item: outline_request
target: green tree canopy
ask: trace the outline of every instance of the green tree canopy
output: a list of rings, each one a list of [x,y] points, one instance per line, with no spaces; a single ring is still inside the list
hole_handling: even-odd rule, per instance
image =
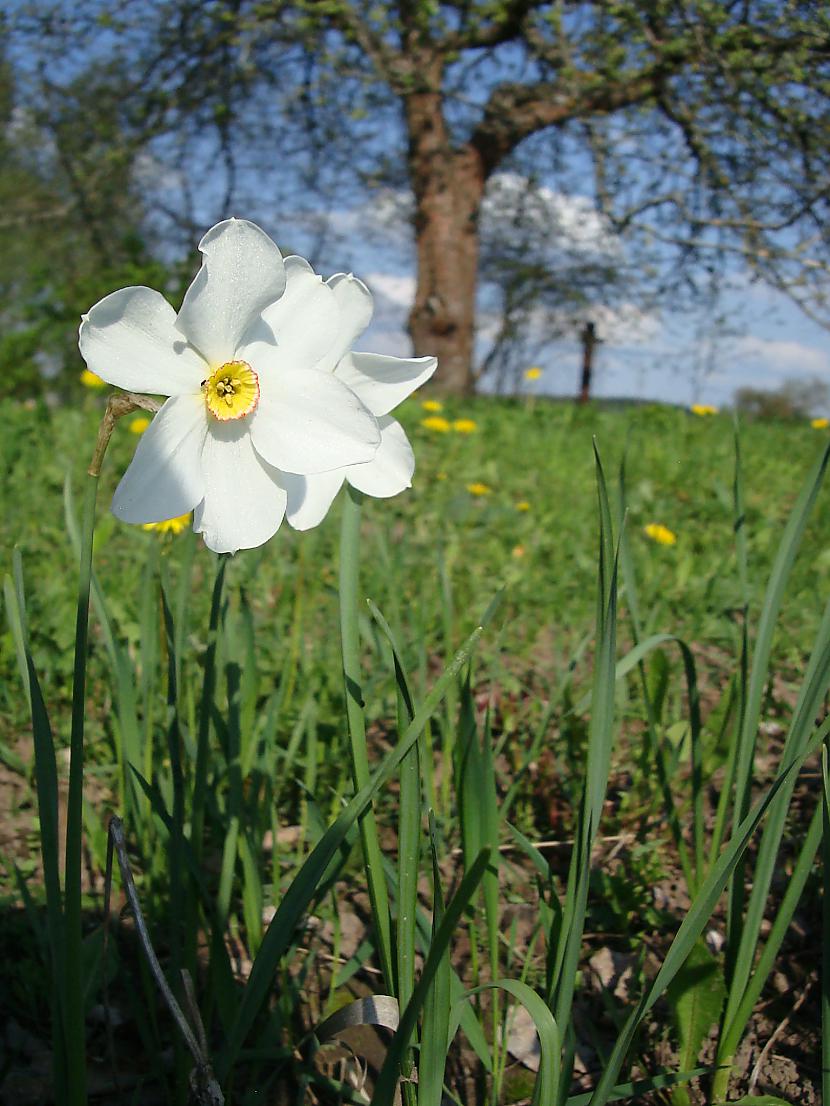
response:
[[[815,317],[827,321],[828,183],[830,179],[830,10],[820,3],[755,0],[550,3],[539,0],[228,0],[115,4],[78,0],[70,29],[61,3],[32,0],[19,27],[37,37],[37,51],[65,49],[66,34],[91,58],[106,49],[155,154],[185,177],[168,211],[184,227],[197,209],[221,215],[231,206],[273,214],[301,189],[342,205],[375,183],[390,182],[410,192],[418,281],[409,327],[417,352],[438,352],[440,379],[448,389],[469,389],[475,377],[475,308],[481,272],[499,269],[491,250],[482,258],[479,222],[487,185],[502,170],[542,182],[552,190],[586,197],[625,246],[609,282],[676,305],[715,279],[761,279],[784,291]],[[568,285],[568,275],[537,271],[524,296]]]

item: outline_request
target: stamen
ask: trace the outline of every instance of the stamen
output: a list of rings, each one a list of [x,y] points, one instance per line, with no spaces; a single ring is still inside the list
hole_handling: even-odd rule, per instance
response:
[[[214,417],[222,421],[239,419],[253,412],[256,408],[259,398],[259,384],[257,375],[248,363],[241,361],[227,362],[219,367],[202,384],[208,410]]]

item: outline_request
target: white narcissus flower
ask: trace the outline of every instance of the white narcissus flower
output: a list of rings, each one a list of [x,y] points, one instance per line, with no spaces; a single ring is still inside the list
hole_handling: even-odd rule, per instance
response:
[[[201,240],[202,267],[187,292],[178,316],[160,293],[141,287],[122,289],[104,298],[82,318],[79,348],[90,369],[107,382],[125,390],[170,396],[140,439],[134,458],[115,493],[112,508],[116,517],[131,523],[158,522],[194,511],[194,528],[212,550],[226,553],[263,544],[277,530],[286,512],[293,525],[303,529],[320,522],[344,478],[371,495],[391,495],[410,484],[412,470],[411,451],[402,430],[386,413],[435,371],[435,358],[403,359],[349,353],[351,342],[368,324],[372,298],[359,280],[340,274],[325,284],[300,257],[283,260],[272,239],[251,222],[231,219],[214,226]]]
[[[286,518],[295,529],[304,530],[314,527],[324,518],[344,480],[363,493],[376,497],[392,497],[410,486],[414,470],[414,456],[405,432],[389,412],[433,375],[437,364],[436,357],[406,358],[352,351],[351,346],[372,320],[373,300],[368,288],[353,275],[340,273],[330,277],[322,287],[329,289],[338,305],[340,317],[340,333],[316,367],[328,369],[357,396],[376,418],[380,433],[380,444],[369,462],[348,463],[332,470],[315,474],[283,473],[280,479],[288,494]],[[307,261],[297,255],[285,258],[286,290],[283,298],[263,312],[263,318],[279,336],[282,332],[285,318],[321,289],[321,281]]]

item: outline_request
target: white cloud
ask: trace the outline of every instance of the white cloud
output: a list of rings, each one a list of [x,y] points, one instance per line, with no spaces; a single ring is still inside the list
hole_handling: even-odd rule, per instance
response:
[[[415,277],[410,274],[400,274],[378,271],[369,273],[363,279],[376,297],[380,297],[399,308],[409,310],[414,300],[416,285]]]
[[[731,356],[755,367],[756,372],[766,381],[801,376],[830,377],[830,352],[798,341],[769,339],[753,335],[748,335],[734,342]]]
[[[515,225],[519,219],[540,237],[545,245],[559,250],[563,248],[592,255],[618,256],[621,249],[620,240],[612,231],[607,221],[588,197],[556,192],[544,186],[532,184],[527,178],[515,173],[500,173],[494,175],[488,183],[482,208],[482,235],[500,237],[515,231]]]
[[[797,376],[830,379],[830,342],[826,333],[799,313],[790,300],[771,289],[747,281],[726,292],[722,307],[736,327],[750,332],[747,337],[717,340],[709,358],[694,321],[665,310],[662,317],[628,302],[594,303],[584,313],[595,322],[602,342],[596,352],[596,394],[659,399],[686,404],[697,401],[728,405],[737,389],[745,385],[772,389]],[[319,259],[321,271],[350,268],[368,284],[375,296],[375,317],[360,346],[378,352],[405,356],[412,348],[405,325],[415,294],[415,257],[412,232],[412,200],[409,192],[387,189],[375,193],[365,204],[328,213],[333,236],[325,246],[326,260]],[[535,256],[568,264],[615,262],[621,245],[587,196],[561,194],[543,186],[532,186],[518,174],[499,174],[489,183],[482,214],[482,237],[498,246],[498,237],[516,233],[511,224],[521,203],[528,222]],[[540,308],[533,312],[528,327],[544,373],[539,390],[572,395],[578,386],[581,356],[576,334],[579,322]],[[487,289],[479,298],[477,325],[482,354],[496,334],[499,318]]]

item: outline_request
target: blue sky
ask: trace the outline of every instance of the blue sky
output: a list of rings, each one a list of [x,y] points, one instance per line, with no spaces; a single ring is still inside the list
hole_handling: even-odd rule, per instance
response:
[[[618,301],[615,308],[593,312],[601,340],[595,359],[594,395],[729,405],[737,389],[746,386],[773,389],[792,379],[815,378],[830,384],[830,333],[804,315],[784,294],[733,275],[732,288],[723,293],[717,309],[730,320],[731,335],[719,334],[704,316],[687,317],[667,303],[658,315]],[[308,255],[323,274],[346,270],[361,276],[376,295],[376,316],[362,344],[380,352],[406,354],[410,349],[406,320],[415,288],[414,252],[405,198],[386,210],[376,194],[359,200],[358,174],[327,184],[328,195],[343,193],[342,209],[328,212],[329,227],[321,234],[320,194],[308,196],[305,207],[285,163],[261,158],[254,151],[240,159],[240,189],[232,214],[257,220],[280,244]],[[557,217],[560,226],[585,237],[585,250],[613,248],[606,233],[585,214],[590,168],[582,151],[566,147],[568,173],[559,177],[560,193],[550,176],[542,200]],[[578,389],[581,354],[576,340],[542,341],[551,328],[549,319],[538,317],[534,349],[527,357],[544,372],[536,387],[542,392],[571,396]],[[187,162],[179,152],[158,150],[143,162],[150,192],[182,194]],[[224,183],[221,170],[189,182],[205,229],[219,217]],[[486,312],[486,292],[479,310],[479,356],[486,351],[496,320]],[[401,145],[400,121],[393,109],[379,130],[386,145]],[[212,140],[198,140],[194,164],[219,164]],[[343,164],[317,167],[317,173],[340,173]],[[495,79],[502,71],[495,68],[477,76]],[[500,60],[509,66],[518,62],[509,52]],[[570,332],[577,334],[582,322],[575,319]],[[179,239],[172,251],[188,247]],[[170,229],[160,228],[162,242]],[[553,249],[550,265],[558,263]],[[490,232],[500,231],[495,221]]]
[[[595,396],[623,396],[686,404],[699,403],[729,406],[738,387],[749,386],[772,390],[793,379],[816,378],[830,384],[830,333],[807,317],[789,298],[767,286],[738,278],[717,304],[719,313],[729,319],[730,334],[718,333],[706,316],[687,318],[665,305],[660,313],[644,313],[636,308],[596,312],[598,331],[602,341],[595,355]],[[411,349],[405,323],[415,287],[414,252],[406,219],[406,203],[398,194],[385,204],[382,195],[361,206],[330,212],[330,230],[314,260],[323,275],[340,270],[352,270],[368,284],[376,297],[375,319],[360,345],[378,352],[405,354]],[[577,340],[560,340],[541,345],[532,359],[544,372],[536,387],[542,393],[574,395],[579,385],[581,354]],[[282,242],[288,230],[295,249],[311,251],[316,240],[302,211],[284,212],[279,221],[266,217],[262,224]],[[480,310],[481,352],[487,347],[488,318]]]

